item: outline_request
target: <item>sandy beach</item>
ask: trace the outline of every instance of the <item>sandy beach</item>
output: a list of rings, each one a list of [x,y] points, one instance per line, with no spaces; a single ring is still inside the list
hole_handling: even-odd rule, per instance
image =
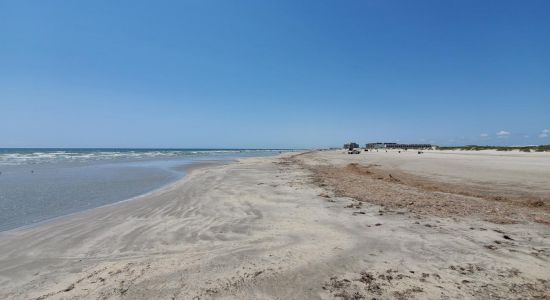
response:
[[[202,166],[178,182],[147,196],[83,212],[37,226],[0,233],[0,299],[379,299],[550,299],[550,154],[488,151],[427,151],[420,155],[413,151],[367,152],[351,156],[340,150],[282,154],[272,157],[246,158],[230,164]]]

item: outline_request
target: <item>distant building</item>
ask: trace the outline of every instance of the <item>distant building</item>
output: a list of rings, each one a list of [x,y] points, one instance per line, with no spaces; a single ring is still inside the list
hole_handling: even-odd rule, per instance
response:
[[[433,146],[430,144],[406,144],[390,143],[386,143],[379,142],[375,143],[370,143],[366,144],[366,148],[369,149],[405,149],[403,150],[410,149],[432,149]]]
[[[348,143],[343,145],[345,146],[342,148],[347,149],[353,149],[361,147],[359,145],[359,144],[352,142]]]

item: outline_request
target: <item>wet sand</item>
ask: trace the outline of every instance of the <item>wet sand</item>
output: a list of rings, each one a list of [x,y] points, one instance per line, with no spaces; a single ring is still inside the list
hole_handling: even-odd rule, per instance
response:
[[[427,153],[422,156],[388,153],[348,155],[339,150],[298,154],[286,154],[276,157],[242,159],[236,163],[197,169],[184,179],[168,188],[134,200],[92,210],[37,227],[0,233],[0,298],[16,299],[304,299],[417,298],[421,299],[462,298],[545,298],[550,292],[550,227],[531,218],[514,219],[514,224],[502,224],[486,221],[483,215],[450,216],[389,205],[358,196],[351,197],[337,184],[348,176],[322,177],[317,168],[342,169],[356,162],[360,175],[382,185],[376,185],[379,195],[395,196],[392,189],[409,189],[403,195],[452,194],[448,191],[431,190],[386,179],[378,180],[360,170],[370,164],[375,164],[378,172],[392,172],[397,168],[404,174],[451,183],[458,180],[475,185],[478,172],[485,172],[489,167],[482,163],[493,159],[482,156],[473,163],[464,155]],[[527,191],[534,197],[546,195],[548,157],[541,154],[528,161],[510,156],[507,164],[489,162],[499,174],[510,168],[516,175],[504,175],[483,183],[496,191],[513,190],[518,196]],[[469,196],[459,194],[455,197],[479,197],[478,201],[489,201],[481,195]],[[455,164],[469,166],[454,172]],[[543,218],[547,203],[543,201]]]

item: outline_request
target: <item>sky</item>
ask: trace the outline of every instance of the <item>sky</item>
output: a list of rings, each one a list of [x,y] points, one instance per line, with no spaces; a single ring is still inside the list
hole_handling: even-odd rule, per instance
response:
[[[190,0],[174,1],[69,1],[16,1],[0,0],[0,147],[99,147],[244,148],[309,148],[339,146],[346,142],[423,142],[441,145],[513,145],[550,144],[550,1],[404,0],[325,1]]]

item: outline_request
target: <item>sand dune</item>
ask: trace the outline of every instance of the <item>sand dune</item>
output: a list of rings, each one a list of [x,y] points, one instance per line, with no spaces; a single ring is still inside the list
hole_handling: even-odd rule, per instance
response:
[[[32,228],[0,233],[0,298],[15,299],[244,299],[423,298],[531,298],[547,296],[550,289],[550,255],[549,226],[528,220],[508,225],[491,223],[477,217],[452,218],[412,212],[406,209],[396,209],[359,201],[337,193],[332,185],[319,184],[312,166],[344,167],[353,162],[363,165],[373,162],[383,171],[385,160],[411,175],[423,166],[409,162],[419,157],[379,154],[350,156],[338,151],[309,153],[295,157],[291,153],[277,157],[244,159],[229,165],[211,166],[195,170],[185,179],[161,191],[134,200],[92,210]],[[528,173],[517,178],[539,178],[521,181],[518,186],[525,186],[536,195],[546,193],[544,181],[550,178],[535,162],[530,170],[519,163],[522,172]],[[441,180],[448,181],[439,172],[430,173]],[[435,158],[437,168],[445,169],[444,164]],[[464,170],[462,178],[470,178],[471,174]],[[515,178],[503,176],[503,183]],[[427,159],[437,153],[421,157]]]

